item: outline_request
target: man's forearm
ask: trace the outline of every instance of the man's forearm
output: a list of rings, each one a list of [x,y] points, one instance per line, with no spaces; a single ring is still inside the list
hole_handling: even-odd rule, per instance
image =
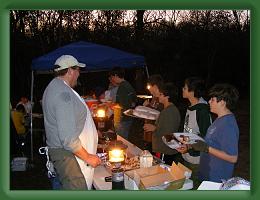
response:
[[[82,146],[78,151],[74,152],[74,156],[75,155],[87,163],[89,162],[87,162],[89,155],[89,154]]]
[[[81,149],[75,152],[74,151],[74,155],[75,155],[84,161],[86,164],[91,166],[95,168],[96,167],[101,164],[101,160],[100,159],[97,155],[88,153],[82,146]]]

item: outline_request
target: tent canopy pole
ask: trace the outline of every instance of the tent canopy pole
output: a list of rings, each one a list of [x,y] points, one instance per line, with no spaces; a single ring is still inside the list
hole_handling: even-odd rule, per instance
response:
[[[32,114],[32,108],[30,112],[30,132],[31,148],[31,162],[33,162],[33,121],[32,123],[33,119]],[[31,100],[30,98],[31,104],[31,108],[34,106],[32,105],[33,103],[33,93],[34,77],[34,72],[32,69],[31,80]]]
[[[149,74],[148,70],[147,65],[145,65],[145,69],[147,77],[149,78]]]

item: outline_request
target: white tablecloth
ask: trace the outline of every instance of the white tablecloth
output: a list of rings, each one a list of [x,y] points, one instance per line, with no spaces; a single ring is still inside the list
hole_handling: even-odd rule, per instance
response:
[[[111,190],[112,188],[112,183],[110,182],[105,182],[105,177],[110,176],[112,176],[111,175],[105,167],[101,165],[96,168],[95,169],[93,182],[93,186],[94,186],[96,190]],[[134,155],[139,155],[142,151],[142,150],[133,144],[123,138],[119,136],[117,136],[117,139],[122,141],[122,142],[128,146],[127,151],[127,153],[136,156]],[[187,179],[184,184],[182,188],[179,190],[185,190],[192,189],[193,185],[193,184],[192,180],[188,179]]]

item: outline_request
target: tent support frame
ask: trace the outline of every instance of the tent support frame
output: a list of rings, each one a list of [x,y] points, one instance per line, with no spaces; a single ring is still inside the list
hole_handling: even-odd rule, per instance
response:
[[[149,74],[147,65],[145,65],[145,69],[147,77],[149,78]]]
[[[34,158],[33,155],[33,119],[32,110],[31,108],[30,115],[30,134],[31,148],[30,147],[31,153],[30,151],[31,155],[30,155],[31,157],[31,161],[32,163]],[[30,98],[31,104],[33,103],[33,94],[34,78],[34,72],[32,69],[31,78],[31,100]],[[32,108],[32,104],[31,106]]]

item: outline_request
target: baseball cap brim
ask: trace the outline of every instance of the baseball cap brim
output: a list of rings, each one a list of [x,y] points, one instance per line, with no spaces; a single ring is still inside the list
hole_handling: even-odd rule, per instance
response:
[[[86,67],[86,64],[82,63],[78,63],[78,65],[77,66],[82,68]]]

